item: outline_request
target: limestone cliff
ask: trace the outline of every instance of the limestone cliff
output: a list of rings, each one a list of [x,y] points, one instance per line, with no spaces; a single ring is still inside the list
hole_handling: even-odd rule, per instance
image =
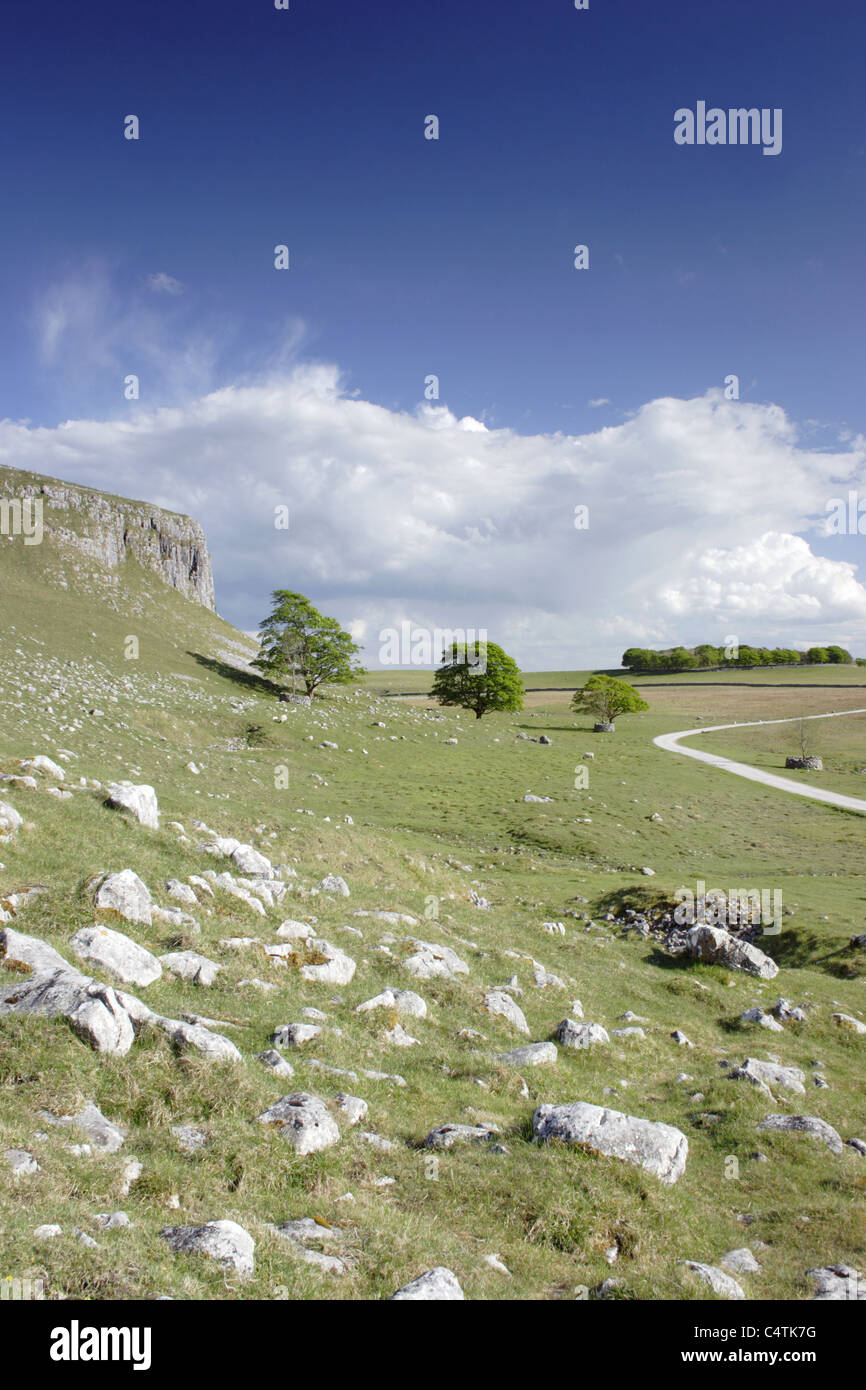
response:
[[[191,600],[215,612],[214,588],[211,563],[202,527],[192,519],[145,502],[135,501],[29,472],[0,466],[0,497],[42,499],[42,521],[45,542],[61,552],[71,547],[113,571],[130,557]]]

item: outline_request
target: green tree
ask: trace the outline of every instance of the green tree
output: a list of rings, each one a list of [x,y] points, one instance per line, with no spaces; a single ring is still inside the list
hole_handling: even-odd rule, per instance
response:
[[[618,715],[645,710],[649,708],[648,704],[642,699],[635,688],[626,682],[617,678],[598,674],[590,677],[586,685],[575,691],[570,707],[577,712],[589,712],[603,722],[612,723]]]
[[[722,659],[722,650],[715,646],[708,644],[701,644],[695,648],[694,655],[700,667],[713,667],[719,664]]]
[[[623,667],[640,671],[647,669],[648,661],[654,654],[646,649],[634,648],[629,648],[623,654],[621,658],[621,664]]]
[[[517,664],[500,646],[489,642],[470,644],[454,643],[443,653],[442,664],[433,677],[432,695],[442,706],[456,706],[473,710],[479,720],[487,711],[518,711],[522,709],[524,689]]]
[[[302,595],[288,590],[279,590],[272,593],[273,611],[259,626],[260,652],[252,664],[277,683],[284,686],[299,677],[311,698],[321,684],[346,684],[359,678],[365,672],[354,660],[360,648],[334,618],[324,616]]]
[[[830,659],[827,648],[818,647],[807,650],[807,661],[811,664],[822,664],[827,663]]]
[[[831,663],[836,664],[851,664],[852,660],[851,653],[837,645],[832,645],[827,648],[828,658]]]

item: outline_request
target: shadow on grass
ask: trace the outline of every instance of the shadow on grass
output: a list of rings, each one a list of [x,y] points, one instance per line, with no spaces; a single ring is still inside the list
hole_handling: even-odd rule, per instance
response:
[[[187,655],[191,656],[196,662],[222,678],[230,681],[258,694],[276,697],[280,692],[280,687],[263,677],[253,673],[247,672],[219,659],[206,656],[200,653],[188,651]]]

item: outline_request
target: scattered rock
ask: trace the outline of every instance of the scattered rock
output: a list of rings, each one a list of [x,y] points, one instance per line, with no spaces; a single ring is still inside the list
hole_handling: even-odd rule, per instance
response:
[[[866,1277],[851,1266],[841,1265],[809,1269],[805,1273],[816,1282],[818,1288],[812,1301],[866,1301]]]
[[[745,1299],[745,1293],[737,1281],[718,1268],[700,1262],[688,1261],[681,1261],[682,1265],[695,1274],[701,1281],[707,1285],[719,1296],[727,1299],[740,1300]]]
[[[213,984],[221,967],[210,959],[192,950],[170,953],[159,958],[161,964],[172,973],[189,982],[208,987]]]
[[[346,1093],[339,1093],[335,1099],[335,1103],[340,1111],[345,1114],[351,1126],[357,1125],[367,1116],[369,1107],[365,1100]]]
[[[445,1123],[435,1127],[424,1139],[424,1148],[447,1149],[457,1144],[488,1142],[501,1132],[498,1126],[491,1124],[466,1125]]]
[[[752,1058],[746,1058],[743,1064],[728,1073],[729,1078],[737,1080],[745,1079],[760,1087],[769,1094],[771,1086],[777,1086],[798,1094],[805,1094],[804,1073],[796,1067],[786,1067]]]
[[[17,1149],[6,1149],[4,1153],[4,1157],[12,1173],[13,1177],[18,1178],[34,1174],[40,1170],[40,1166],[32,1154],[25,1150]]]
[[[409,943],[415,947],[415,952],[401,962],[404,968],[419,979],[452,978],[458,974],[469,974],[469,966],[449,947],[436,945],[413,938],[409,938]]]
[[[321,880],[318,886],[321,891],[349,898],[350,894],[349,886],[341,876],[329,874]]]
[[[650,1121],[584,1102],[576,1102],[565,1105],[541,1105],[533,1115],[533,1130],[535,1138],[541,1140],[558,1139],[583,1146],[604,1155],[618,1158],[640,1166],[668,1185],[675,1183],[684,1174],[688,1152],[688,1141],[681,1131],[665,1123]]]
[[[311,1094],[300,1092],[285,1096],[256,1118],[261,1122],[276,1126],[285,1140],[301,1155],[317,1152],[338,1143],[340,1138],[339,1130],[322,1100]]]
[[[720,1263],[728,1272],[739,1273],[755,1273],[760,1272],[761,1267],[750,1249],[745,1247],[729,1251],[721,1257]]]
[[[536,1042],[513,1049],[496,1055],[496,1060],[511,1068],[518,1069],[557,1062],[557,1048],[553,1042]]]
[[[127,781],[112,783],[105,788],[108,794],[108,804],[111,808],[129,811],[139,823],[147,828],[159,829],[159,815],[157,799],[154,787],[147,785],[137,785]]]
[[[831,1152],[838,1154],[843,1153],[842,1139],[834,1128],[818,1117],[798,1115],[771,1115],[759,1122],[757,1128],[763,1130],[800,1131],[823,1142]]]
[[[138,875],[131,868],[119,872],[102,876],[94,882],[94,903],[97,911],[116,916],[139,925],[152,925],[153,905],[150,892]]]
[[[610,1038],[603,1026],[592,1022],[577,1022],[571,1018],[566,1018],[561,1021],[556,1030],[556,1039],[563,1046],[570,1049],[587,1049],[596,1044],[609,1044]]]
[[[500,990],[490,990],[485,997],[485,1009],[494,1016],[501,1016],[507,1019],[517,1031],[529,1036],[530,1032],[525,1016],[510,994]]]
[[[124,983],[145,987],[161,977],[162,967],[159,961],[146,949],[122,933],[97,925],[79,930],[71,939],[71,945],[76,955],[89,964],[98,966]]]
[[[254,1273],[254,1256],[255,1244],[248,1232],[234,1221],[220,1220],[199,1226],[177,1227],[165,1227],[160,1233],[175,1253],[200,1253],[214,1259],[222,1266],[233,1269],[244,1278]]]
[[[295,1074],[293,1066],[274,1049],[270,1049],[257,1054],[257,1058],[277,1075],[291,1077]]]
[[[778,973],[778,967],[775,962],[756,947],[733,936],[723,929],[700,923],[688,932],[688,948],[693,958],[706,963],[718,964],[732,970],[737,970],[764,979],[773,979]]]
[[[465,1296],[454,1273],[446,1267],[435,1267],[421,1275],[392,1294],[389,1301],[465,1301]]]
[[[866,1024],[851,1016],[843,1013],[835,1013],[831,1016],[833,1022],[838,1026],[848,1031],[861,1035],[866,1034]]]

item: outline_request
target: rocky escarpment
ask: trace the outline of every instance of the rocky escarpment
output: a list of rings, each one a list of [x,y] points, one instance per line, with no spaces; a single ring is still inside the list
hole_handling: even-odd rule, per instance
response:
[[[0,497],[32,498],[35,504],[41,499],[44,540],[55,549],[73,548],[113,571],[130,557],[191,600],[215,612],[214,588],[211,563],[202,527],[192,519],[148,503],[130,500],[70,483],[19,470],[0,468]]]

